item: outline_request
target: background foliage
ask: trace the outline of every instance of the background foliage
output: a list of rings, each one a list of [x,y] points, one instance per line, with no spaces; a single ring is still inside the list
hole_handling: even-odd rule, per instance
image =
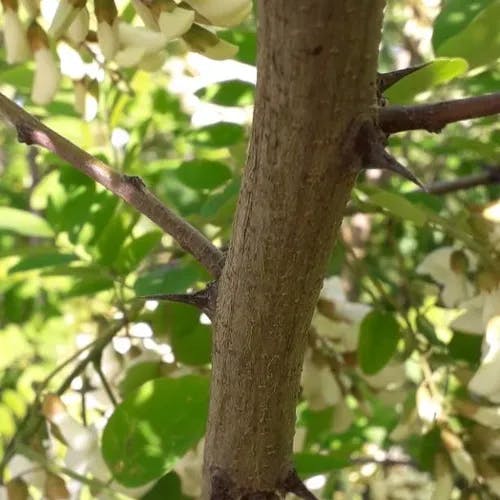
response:
[[[342,237],[332,254],[325,284],[314,318],[304,370],[302,398],[297,408],[296,469],[320,498],[426,499],[457,498],[491,498],[500,496],[500,318],[500,207],[498,200],[500,133],[496,117],[450,125],[437,136],[418,131],[391,137],[390,149],[431,188],[425,194],[406,181],[374,170],[359,179],[342,228]],[[211,336],[208,319],[187,305],[141,300],[139,296],[201,289],[210,276],[151,223],[52,154],[18,144],[12,131],[3,127],[0,141],[0,454],[8,498],[56,498],[198,498],[204,427],[207,410]],[[141,176],[165,203],[202,230],[220,247],[228,244],[248,138],[255,77],[255,24],[252,18],[218,35],[240,47],[234,61],[214,62],[173,45],[161,72],[105,65],[91,90],[87,87],[86,118],[74,109],[75,82],[65,75],[53,101],[41,108],[29,100],[34,64],[7,65],[4,48],[0,48],[1,88],[52,127],[120,171]],[[380,71],[433,61],[387,91],[390,104],[440,100],[500,90],[499,0],[389,2],[380,57]],[[487,174],[481,186],[432,194],[437,182],[480,174]],[[133,10],[123,4],[124,15],[133,18]]]

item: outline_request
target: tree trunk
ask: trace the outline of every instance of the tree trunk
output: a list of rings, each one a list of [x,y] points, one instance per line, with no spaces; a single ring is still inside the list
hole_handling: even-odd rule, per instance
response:
[[[251,144],[233,228],[232,240],[218,288],[217,310],[214,326],[213,374],[204,466],[204,499],[278,498],[279,493],[287,490],[287,480],[292,470],[292,445],[301,368],[310,323],[326,266],[360,163],[358,132],[363,122],[375,119],[376,69],[384,0],[272,0],[259,0],[259,29],[258,78]]]

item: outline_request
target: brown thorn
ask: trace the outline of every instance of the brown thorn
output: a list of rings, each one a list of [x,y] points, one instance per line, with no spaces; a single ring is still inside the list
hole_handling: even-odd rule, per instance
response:
[[[373,169],[377,168],[390,171],[400,175],[418,186],[424,191],[426,191],[426,187],[409,169],[399,162],[383,148],[382,144],[377,144],[372,148],[369,165],[362,168],[367,169]]]
[[[208,317],[212,322],[214,317],[217,292],[217,282],[212,280],[204,289],[197,292],[186,294],[156,294],[136,297],[139,299],[148,300],[169,301],[182,303],[195,306],[208,316]]]
[[[379,93],[382,93],[394,85],[399,81],[410,74],[419,70],[431,63],[425,63],[420,65],[406,68],[385,73],[377,73],[377,88]]]
[[[366,120],[360,125],[356,136],[355,147],[362,160],[362,169],[379,169],[388,170],[398,174],[416,184],[425,191],[425,187],[421,181],[410,171],[405,166],[400,163],[385,150],[385,145],[387,142],[387,137],[372,121]]]

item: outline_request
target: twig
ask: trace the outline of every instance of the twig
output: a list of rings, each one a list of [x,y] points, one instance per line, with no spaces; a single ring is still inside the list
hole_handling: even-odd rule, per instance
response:
[[[500,183],[500,166],[494,167],[487,167],[484,172],[462,177],[448,181],[437,181],[429,185],[426,185],[426,192],[433,194],[446,194],[479,186],[494,184]]]
[[[500,92],[486,95],[427,104],[407,106],[388,106],[379,109],[379,124],[382,130],[388,134],[412,130],[423,129],[432,132],[439,132],[448,124],[463,120],[484,117],[500,113]]]
[[[219,277],[223,264],[223,254],[199,231],[168,208],[149,191],[140,178],[127,176],[115,171],[42,123],[5,96],[0,93],[0,115],[17,129],[19,142],[43,147],[54,153],[125,201],[147,217],[175,239],[181,247],[192,255],[215,277]]]

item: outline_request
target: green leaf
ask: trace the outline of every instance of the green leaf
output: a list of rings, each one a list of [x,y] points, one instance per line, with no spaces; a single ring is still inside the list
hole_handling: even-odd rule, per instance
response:
[[[482,336],[455,331],[451,340],[448,345],[449,354],[454,360],[467,362],[474,366],[478,366],[481,358],[481,349],[483,337]]]
[[[358,351],[358,361],[363,372],[369,375],[376,373],[382,369],[388,362],[396,351],[398,342],[400,337],[399,325],[394,317],[391,313],[374,310],[367,314],[361,323],[360,328]]]
[[[176,293],[183,293],[191,286],[203,276],[201,270],[198,265],[191,263],[186,264],[182,262],[182,265],[170,265],[141,275],[136,281],[134,285],[134,290],[137,296],[141,296],[157,294]]]
[[[441,57],[460,57],[466,59],[471,68],[490,64],[496,61],[500,56],[500,32],[499,28],[500,10],[500,0],[495,0],[487,5],[464,29],[441,44],[436,51],[436,54]]]
[[[154,230],[144,234],[126,244],[122,249],[116,264],[118,268],[124,271],[133,271],[138,267],[140,263],[159,243],[161,241],[162,235],[161,231]]]
[[[122,484],[128,487],[140,486],[168,472],[182,456],[203,437],[208,412],[209,386],[208,378],[192,375],[175,379],[157,379],[146,383],[117,406],[104,429],[102,440],[102,450],[104,458],[115,478]]]
[[[435,427],[422,436],[417,438],[416,441],[417,449],[416,458],[420,466],[425,470],[430,472],[434,469],[435,461],[435,455],[443,449],[439,428]]]
[[[67,264],[78,259],[75,255],[61,253],[54,251],[48,251],[50,252],[23,257],[18,263],[9,269],[9,274],[17,272],[44,268]]]
[[[193,140],[195,144],[206,147],[217,148],[228,147],[243,140],[244,135],[244,131],[242,126],[234,123],[220,122],[197,129],[193,134]]]
[[[223,184],[231,178],[231,170],[224,164],[216,161],[201,159],[183,162],[176,171],[177,176],[180,181],[187,186],[197,190],[202,189],[214,189]]]
[[[231,43],[238,45],[239,49],[235,57],[235,60],[251,65],[255,65],[256,59],[256,33],[253,31],[246,31],[240,28],[235,28],[231,30],[219,32],[220,36]]]
[[[389,88],[385,93],[385,95],[391,103],[395,103],[402,104],[411,102],[416,95],[439,85],[447,82],[467,71],[468,65],[466,59],[456,58],[442,58],[433,61],[405,77]]]
[[[141,497],[141,500],[183,500],[189,498],[182,494],[180,477],[174,472],[170,472],[165,475],[156,483],[154,487]]]
[[[86,295],[93,295],[99,292],[106,290],[112,289],[114,285],[113,280],[109,278],[98,276],[91,276],[87,278],[83,278],[76,283],[69,291],[66,295],[66,297],[74,297]]]
[[[4,230],[11,231],[20,235],[36,237],[50,237],[54,235],[53,231],[46,221],[39,216],[23,210],[7,207],[0,207],[0,231]]]
[[[231,80],[201,89],[195,93],[197,96],[216,104],[224,106],[236,106],[251,105],[253,102],[253,96],[255,88],[253,84],[239,80]]]
[[[494,0],[447,0],[435,20],[432,39],[432,44],[435,51],[439,46],[443,44],[446,40],[462,31],[474,18],[477,14]]]
[[[105,265],[110,265],[115,262],[122,248],[123,243],[131,231],[138,219],[138,214],[124,211],[120,211],[115,214],[104,228],[97,242],[97,247],[99,251],[99,262]]]
[[[326,473],[346,467],[350,464],[350,460],[348,456],[330,455],[325,455],[310,453],[299,453],[294,455],[294,462],[296,470],[301,477],[307,476],[305,477]]]
[[[171,304],[169,309],[171,312],[171,332],[170,339],[173,352],[177,361],[183,364],[190,365],[203,365],[210,363],[211,347],[211,329],[207,326],[200,323],[200,315],[199,311],[192,307],[184,304]]]
[[[119,384],[119,390],[122,397],[125,398],[145,383],[151,380],[159,378],[162,374],[162,361],[145,361],[133,365],[128,368],[124,378]]]
[[[369,201],[376,205],[388,210],[392,214],[399,217],[413,222],[418,226],[423,226],[427,221],[429,215],[425,207],[412,203],[402,195],[378,189],[374,189],[372,194],[368,194]]]

